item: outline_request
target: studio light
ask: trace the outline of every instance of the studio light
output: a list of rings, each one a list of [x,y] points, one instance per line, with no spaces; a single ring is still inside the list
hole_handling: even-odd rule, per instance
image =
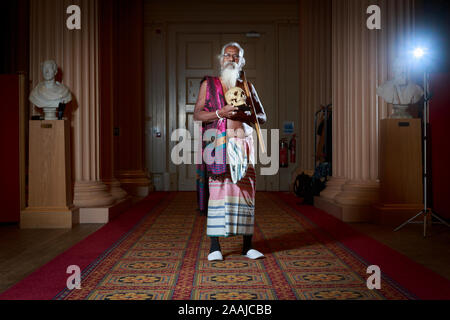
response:
[[[427,50],[425,48],[419,47],[415,49],[414,48],[413,54],[415,58],[419,59],[423,57],[426,53]]]
[[[417,66],[422,65],[423,71],[423,88],[424,92],[423,103],[423,113],[422,136],[422,143],[423,147],[422,151],[423,169],[423,199],[424,209],[394,230],[397,231],[409,223],[421,223],[414,220],[422,215],[424,216],[423,225],[424,227],[423,232],[424,238],[427,233],[427,222],[431,224],[436,223],[431,219],[434,218],[440,222],[450,228],[450,225],[436,213],[430,204],[428,197],[430,193],[428,179],[431,178],[429,175],[428,161],[431,160],[431,155],[428,155],[428,149],[427,145],[428,141],[428,133],[430,129],[429,118],[429,102],[431,98],[429,80],[429,56],[427,59],[421,60],[424,56],[428,54],[428,50],[423,47],[417,47],[411,52],[415,59],[421,62],[416,64]]]

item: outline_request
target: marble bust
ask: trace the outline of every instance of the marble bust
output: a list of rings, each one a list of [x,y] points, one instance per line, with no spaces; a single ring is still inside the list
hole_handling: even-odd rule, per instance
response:
[[[377,95],[383,98],[388,103],[393,104],[393,112],[390,118],[398,119],[399,118],[413,118],[407,111],[408,106],[415,104],[420,101],[424,93],[422,88],[418,85],[408,80],[407,75],[407,64],[402,60],[396,59],[393,66],[394,79],[388,81],[379,87],[377,89]]]
[[[35,106],[43,109],[45,116],[45,120],[57,120],[56,113],[60,103],[65,104],[69,103],[72,99],[71,93],[67,87],[59,82],[55,81],[55,76],[57,73],[57,65],[55,61],[49,60],[41,64],[44,81],[39,83],[31,92],[29,99]]]

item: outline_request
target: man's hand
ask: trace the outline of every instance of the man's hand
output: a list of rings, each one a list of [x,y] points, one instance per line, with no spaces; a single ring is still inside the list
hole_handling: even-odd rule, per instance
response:
[[[230,119],[234,117],[236,114],[238,110],[238,107],[234,107],[233,105],[227,105],[218,111],[218,113],[222,118],[226,118]]]
[[[239,111],[230,119],[233,120],[238,121],[246,123],[250,125],[256,122],[254,115],[252,113],[249,115],[243,111]]]

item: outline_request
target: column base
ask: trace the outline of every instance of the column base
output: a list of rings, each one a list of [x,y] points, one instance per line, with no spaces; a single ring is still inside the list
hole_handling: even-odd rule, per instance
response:
[[[108,187],[109,191],[109,193],[113,196],[116,201],[120,201],[126,198],[127,196],[127,192],[121,188],[121,185],[118,179],[102,179],[102,182]]]
[[[333,177],[327,184],[327,188],[321,192],[320,197],[314,197],[314,204],[316,207],[325,211],[339,219],[345,222],[370,222],[372,219],[372,206],[378,199],[378,192],[379,186],[378,182],[372,181],[361,181],[347,180],[343,178]]]
[[[146,172],[142,170],[136,170],[134,171],[117,171],[115,174],[116,178],[120,181],[122,188],[129,194],[136,197],[146,197],[149,193],[154,191],[154,187],[151,180]]]
[[[327,181],[326,186],[326,188],[320,193],[320,197],[323,198],[331,200],[342,191],[342,187],[347,181],[347,179],[340,177],[331,177],[329,181]]]
[[[381,225],[385,225],[395,227],[410,219],[424,209],[423,204],[397,204],[377,203],[372,207],[373,217],[372,222]],[[421,217],[423,221],[423,216],[421,216]]]
[[[79,219],[79,208],[74,207],[68,208],[33,208],[29,207],[21,211],[20,220],[20,229],[71,229],[74,225],[78,223]]]
[[[108,207],[104,207],[98,208],[99,207],[89,208],[80,208],[79,217],[79,224],[87,224],[89,223],[94,224],[105,224],[118,215],[127,209],[132,205],[132,201],[131,197],[127,197],[122,200]]]
[[[340,220],[344,222],[370,222],[372,218],[372,214],[370,206],[347,205],[341,204],[336,203],[334,200],[323,197],[314,197],[314,206],[326,212]]]
[[[80,208],[107,207],[113,205],[116,201],[112,195],[108,191],[106,185],[99,181],[76,181],[74,189],[74,205]]]

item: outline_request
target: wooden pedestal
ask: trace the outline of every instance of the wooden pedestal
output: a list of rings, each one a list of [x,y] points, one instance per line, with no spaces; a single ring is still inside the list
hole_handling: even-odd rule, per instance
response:
[[[395,225],[403,222],[422,210],[423,208],[423,199],[422,146],[421,123],[421,119],[385,119],[380,121],[380,163],[379,167],[380,185],[380,202],[374,206],[374,222],[382,224]]]
[[[29,121],[29,196],[28,207],[21,212],[21,228],[71,228],[73,224],[78,222],[78,209],[73,207],[71,169],[70,142],[70,129],[69,122],[65,120],[59,120],[47,121]]]

